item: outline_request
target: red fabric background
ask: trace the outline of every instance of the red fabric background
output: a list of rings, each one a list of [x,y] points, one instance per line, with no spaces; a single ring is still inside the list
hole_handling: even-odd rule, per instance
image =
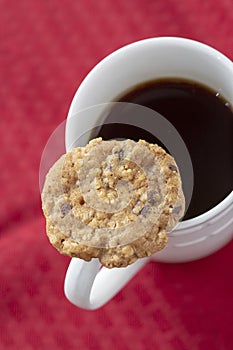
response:
[[[212,0],[150,0],[146,1],[102,0],[66,0],[22,0],[18,1],[0,0],[0,104],[1,108],[0,127],[1,152],[0,165],[1,200],[0,207],[0,349],[46,350],[51,349],[101,349],[148,350],[152,349],[171,350],[229,350],[233,348],[233,305],[232,260],[233,246],[232,242],[220,251],[205,259],[187,264],[166,264],[150,263],[110,302],[100,310],[90,312],[81,310],[68,303],[63,294],[63,281],[69,259],[58,254],[49,244],[45,234],[45,224],[40,208],[40,196],[38,188],[38,169],[42,150],[51,132],[65,118],[74,92],[89,70],[106,55],[127,43],[148,37],[165,35],[182,36],[202,41],[218,49],[233,59],[233,4],[231,0],[216,1]]]

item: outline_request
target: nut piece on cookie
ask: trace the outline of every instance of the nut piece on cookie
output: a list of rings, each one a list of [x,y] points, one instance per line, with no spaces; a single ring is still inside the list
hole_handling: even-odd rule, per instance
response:
[[[167,232],[172,230],[184,214],[185,203],[179,171],[174,159],[160,147],[142,140],[137,142],[130,140],[119,141],[113,140],[107,142],[99,138],[91,141],[84,147],[79,147],[64,155],[55,163],[47,174],[42,194],[42,207],[46,220],[46,231],[52,245],[57,248],[60,253],[89,261],[93,258],[98,258],[103,265],[109,268],[116,267],[125,267],[140,258],[147,257],[164,248],[168,242]]]

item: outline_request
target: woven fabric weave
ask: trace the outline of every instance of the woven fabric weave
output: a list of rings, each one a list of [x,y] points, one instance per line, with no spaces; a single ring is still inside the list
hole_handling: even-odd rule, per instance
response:
[[[188,0],[160,0],[136,1],[110,0],[47,1],[29,0],[14,1],[0,0],[0,104],[1,108],[0,129],[1,148],[0,167],[1,198],[0,211],[0,349],[17,350],[79,349],[160,350],[230,350],[233,346],[233,303],[232,260],[233,246],[232,242],[218,252],[202,260],[185,264],[169,264],[149,263],[116,297],[100,310],[86,311],[76,308],[65,299],[63,292],[64,275],[69,262],[68,258],[60,255],[50,246],[45,233],[45,222],[42,216],[38,180],[38,172],[41,154],[49,136],[56,126],[64,120],[76,89],[91,68],[105,56],[120,47],[134,41],[155,36],[181,36],[201,41],[218,49],[232,59],[233,55],[232,25],[233,21],[233,4],[231,0],[214,1]]]

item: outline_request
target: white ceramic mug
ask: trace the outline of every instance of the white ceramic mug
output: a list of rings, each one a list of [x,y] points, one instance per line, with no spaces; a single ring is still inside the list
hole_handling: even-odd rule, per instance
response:
[[[71,117],[82,110],[91,106],[112,101],[118,96],[132,87],[142,82],[160,78],[169,77],[184,78],[202,83],[221,93],[229,103],[233,105],[233,65],[231,61],[218,51],[204,44],[183,38],[167,37],[162,37],[143,40],[126,46],[109,55],[98,64],[94,68],[87,76],[78,89],[71,104],[66,125],[66,149],[70,150],[75,137],[82,132],[85,121],[81,120],[71,127]],[[233,238],[233,190],[223,201],[207,212],[194,218],[179,223],[169,236],[169,243],[165,249],[150,258],[162,262],[186,262],[204,257],[218,250]],[[72,257],[65,279],[65,294],[69,301],[82,308],[89,309],[95,309],[103,305],[115,295],[144,264],[148,262],[149,258],[141,259],[126,268],[107,269],[101,266],[97,259],[88,262]]]

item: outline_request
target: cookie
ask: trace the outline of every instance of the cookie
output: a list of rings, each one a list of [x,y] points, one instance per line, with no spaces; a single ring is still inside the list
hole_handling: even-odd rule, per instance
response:
[[[51,244],[57,248],[60,253],[89,261],[93,258],[98,258],[103,265],[109,268],[116,267],[124,267],[134,262],[139,258],[147,257],[164,248],[168,240],[167,234],[178,222],[184,214],[185,203],[179,171],[174,159],[160,147],[142,140],[137,142],[130,140],[118,141],[114,140],[104,141],[100,138],[92,140],[86,147],[79,147],[64,155],[56,162],[47,174],[42,194],[42,207],[46,220],[46,230]]]

